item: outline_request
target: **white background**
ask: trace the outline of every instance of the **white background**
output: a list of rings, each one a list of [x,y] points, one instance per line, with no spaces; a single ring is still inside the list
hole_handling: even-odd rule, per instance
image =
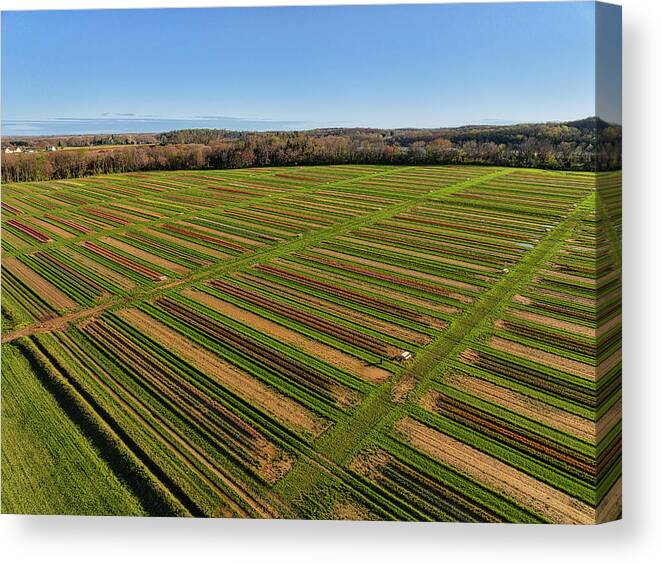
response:
[[[624,519],[617,523],[595,527],[321,522],[49,517],[0,516],[0,560],[7,562],[81,562],[116,563],[143,561],[164,563],[204,559],[210,562],[277,562],[298,563],[399,562],[504,563],[617,563],[661,561],[659,443],[661,401],[659,356],[661,343],[659,308],[661,199],[660,109],[661,3],[655,0],[623,0],[624,36],[624,302],[625,414]],[[0,9],[84,8],[186,6],[175,0],[72,0],[66,1],[0,0]],[[341,3],[337,1],[197,0],[190,6],[326,4]]]

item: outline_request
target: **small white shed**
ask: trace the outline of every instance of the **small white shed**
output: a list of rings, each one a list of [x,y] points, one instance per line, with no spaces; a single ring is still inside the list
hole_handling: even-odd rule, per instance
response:
[[[400,362],[409,360],[413,358],[413,354],[411,352],[403,350],[395,358],[396,361],[400,361]]]

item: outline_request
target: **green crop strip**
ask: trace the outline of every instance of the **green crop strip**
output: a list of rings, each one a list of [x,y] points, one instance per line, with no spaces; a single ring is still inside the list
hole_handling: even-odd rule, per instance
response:
[[[178,281],[163,285],[146,284],[144,288],[138,288],[130,297],[110,302],[106,307],[125,305],[162,293],[165,289],[182,288],[204,279],[244,268],[258,261],[265,261],[302,250],[328,239],[347,233],[355,229],[393,216],[425,200],[450,194],[489,179],[511,173],[511,169],[504,169],[496,172],[480,176],[476,178],[450,185],[414,198],[381,209],[373,213],[357,217],[345,222],[305,234],[275,247],[262,249],[255,252],[224,261],[217,265],[197,270],[191,275]],[[409,169],[403,167],[322,185],[326,187],[341,187],[350,186],[366,178],[376,178],[389,175]],[[122,274],[138,281],[144,281],[143,277],[122,266],[120,266]],[[12,333],[8,333],[3,336],[3,343],[15,338]],[[110,230],[94,236],[98,237],[111,235],[115,230]],[[86,310],[78,311],[77,319],[83,319],[86,315]],[[82,248],[77,249],[98,260],[97,256]],[[101,258],[100,262],[110,267],[114,266],[107,259]],[[318,190],[319,184],[305,189],[306,192]],[[285,195],[267,196],[268,200],[276,200]],[[251,202],[245,202],[232,208],[249,206]],[[297,190],[286,195],[295,195],[301,191]],[[131,230],[141,229],[139,225],[131,228]],[[57,242],[53,246],[59,246]]]
[[[378,519],[546,521],[546,516],[410,444],[394,425],[407,416],[594,508],[620,477],[619,443],[622,426],[613,418],[619,401],[620,369],[617,363],[619,283],[609,275],[616,250],[616,232],[604,210],[598,223],[594,210],[607,205],[592,189],[592,176],[460,167],[321,168],[279,169],[216,175],[166,173],[41,186],[9,201],[29,215],[25,200],[46,211],[57,199],[59,216],[103,231],[55,241],[46,245],[28,244],[14,254],[81,305],[45,323],[37,322],[4,335],[3,342],[92,317],[88,334],[87,324],[33,338],[34,343],[63,339],[60,354],[74,341],[107,372],[109,384],[139,397],[141,383],[122,373],[121,361],[103,351],[103,326],[122,333],[127,347],[136,347],[249,422],[295,458],[294,466],[270,486],[254,474],[244,495],[220,486],[249,515],[256,496],[278,508],[280,516],[332,518],[344,499]],[[113,310],[133,306],[318,415],[330,425],[321,435],[291,428],[235,393],[215,385],[183,358],[152,340]],[[138,451],[161,468],[159,475],[192,513],[212,515],[218,511],[204,465],[194,462],[194,476],[186,476],[186,463],[167,446],[150,445],[149,434],[95,382],[91,364],[78,378],[135,439]],[[264,334],[184,290],[202,291],[308,338],[390,371],[390,378],[369,384],[345,369],[273,334]],[[326,392],[285,375],[258,355],[234,346],[232,334],[285,362],[296,362],[354,393],[354,402],[337,405]],[[170,416],[159,392],[142,400],[161,420],[139,411],[157,429],[170,427],[211,460],[218,455],[205,446],[204,432],[184,409]],[[148,269],[136,270],[79,246],[109,236],[191,270],[170,271],[99,241],[99,245]],[[32,299],[20,306],[17,300],[28,296],[20,278],[10,280],[3,318],[12,329],[38,317]],[[234,453],[218,457],[229,474],[253,476],[250,463]],[[382,356],[375,342],[413,352],[415,359],[401,364]],[[368,452],[392,461],[371,474],[356,465]],[[549,407],[550,415],[515,409],[522,396]],[[83,211],[96,206],[131,223],[121,226]],[[609,361],[596,383],[580,376],[587,365]],[[597,444],[586,439],[587,428],[608,413]],[[73,270],[69,279],[51,265],[49,255]],[[594,282],[601,279],[599,308],[588,303],[595,298]],[[609,329],[594,339],[589,332],[609,320]],[[105,279],[93,262],[116,273],[117,279]],[[168,281],[149,280],[149,270],[167,273]],[[613,251],[608,262],[594,263],[605,247]],[[528,351],[556,355],[538,363]],[[570,422],[555,428],[553,417],[564,417]],[[179,234],[165,227],[185,221]],[[92,262],[77,265],[74,251]],[[222,249],[216,238],[239,246]],[[68,190],[55,198],[54,185]],[[222,205],[205,206],[219,195]],[[28,257],[37,248],[47,253]],[[543,316],[558,321],[547,326]],[[574,324],[566,333],[561,323]],[[193,234],[208,234],[206,242]]]
[[[544,238],[514,269],[487,292],[464,316],[460,317],[416,358],[413,365],[395,379],[379,387],[365,399],[351,419],[340,422],[316,442],[315,448],[339,464],[345,465],[362,446],[370,441],[370,436],[377,436],[385,425],[391,424],[406,411],[403,407],[391,402],[392,389],[396,382],[411,376],[415,379],[416,384],[409,401],[414,402],[418,401],[433,379],[443,368],[443,362],[458,353],[472,337],[483,331],[483,324],[491,319],[494,311],[505,306],[520,287],[530,280],[540,264],[555,254],[566,238],[576,227],[580,221],[594,207],[594,193],[583,199],[575,211]],[[314,483],[314,473],[295,467],[275,488],[292,489],[301,494]],[[301,459],[296,465],[303,466],[307,462]],[[470,184],[480,184],[480,178]]]
[[[401,170],[406,170],[407,167],[399,167],[384,171],[380,168],[376,168],[374,172],[348,179],[324,183],[313,183],[306,186],[297,185],[283,192],[266,193],[253,197],[209,207],[208,205],[201,209],[188,210],[184,207],[180,206],[184,211],[172,211],[170,215],[149,223],[149,227],[156,227],[175,220],[179,221],[229,210],[246,208],[261,202],[275,202],[290,197],[294,197],[328,187],[337,188],[352,184],[366,178],[380,177]],[[102,233],[93,233],[89,235],[82,235],[66,240],[57,240],[49,244],[49,248],[85,241],[93,241],[102,236],[111,236],[115,234],[140,230],[147,224],[143,222],[136,223],[117,227],[111,223],[107,224]],[[29,247],[21,249],[19,255],[39,250],[42,246],[33,244],[35,239],[19,231],[9,228],[13,232],[19,237],[31,244]],[[89,202],[76,206],[69,206],[61,208],[58,212],[77,213],[90,219],[82,209],[90,206]],[[114,199],[112,203],[122,202],[129,204],[135,200],[136,195],[131,195],[123,198]],[[130,176],[125,176],[124,179],[135,179]],[[41,218],[41,214],[35,214],[34,217]],[[7,228],[3,221],[3,230]],[[100,218],[96,218],[92,221],[99,221]],[[44,213],[48,213],[47,209]]]

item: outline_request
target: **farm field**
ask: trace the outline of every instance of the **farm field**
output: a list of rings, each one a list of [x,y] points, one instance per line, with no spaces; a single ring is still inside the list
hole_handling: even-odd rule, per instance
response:
[[[493,167],[340,165],[336,166],[137,173],[4,185],[2,196],[2,512],[592,524],[617,519],[621,508],[621,174],[581,173]]]

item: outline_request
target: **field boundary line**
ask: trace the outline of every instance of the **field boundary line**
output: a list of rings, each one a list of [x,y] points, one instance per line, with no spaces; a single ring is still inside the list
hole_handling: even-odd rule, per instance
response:
[[[282,245],[263,249],[228,260],[199,269],[189,277],[174,280],[168,284],[142,289],[138,286],[134,291],[125,296],[116,297],[106,302],[88,308],[71,310],[61,315],[17,329],[2,335],[2,342],[8,342],[16,338],[57,329],[61,326],[114,307],[124,303],[128,304],[146,297],[157,294],[176,286],[182,286],[209,275],[213,271],[223,267],[231,268],[237,262],[264,252],[271,251]],[[180,214],[152,222],[145,222],[129,227],[121,227],[96,233],[90,237],[83,236],[63,241],[58,241],[40,250],[47,250],[64,246],[75,248],[75,243],[89,240],[93,241],[100,237],[104,237],[137,231],[146,227],[151,228],[160,224],[185,219],[189,216],[194,217],[203,215],[211,210],[216,211],[240,209],[262,201],[274,202],[280,199],[303,193],[309,193],[321,188],[343,186],[351,183],[395,173],[413,167],[397,167],[388,170],[364,175],[329,183],[316,184],[307,188],[288,191],[275,195],[271,194],[254,198],[240,202],[235,205],[218,206],[202,212],[193,212],[189,214]],[[16,257],[38,251],[39,247],[32,249],[24,249],[19,253],[7,253],[8,256]],[[309,236],[316,232],[310,232]]]
[[[2,342],[8,342],[16,338],[56,329],[65,324],[120,306],[126,307],[130,304],[164,293],[190,286],[204,279],[240,270],[262,260],[268,260],[303,249],[321,241],[392,216],[423,202],[451,195],[459,190],[485,182],[491,179],[509,174],[515,170],[505,168],[467,180],[457,182],[383,208],[374,212],[355,217],[319,230],[312,231],[300,238],[295,238],[276,246],[262,249],[198,270],[187,277],[175,280],[170,283],[142,290],[138,289],[129,295],[118,298],[91,308],[69,312],[63,315],[10,332],[2,336]],[[350,185],[368,178],[382,177],[406,170],[414,170],[421,167],[396,167],[387,171],[357,177],[332,183],[316,185],[310,188],[310,192],[321,188]],[[264,199],[277,202],[278,197],[270,196]],[[277,195],[281,197],[289,197],[293,194],[290,192]]]
[[[463,346],[463,342],[481,331],[484,320],[497,316],[501,309],[508,305],[514,295],[530,282],[535,274],[547,261],[553,257],[566,241],[566,237],[573,232],[581,220],[594,209],[596,194],[592,193],[583,199],[572,213],[546,235],[531,252],[527,255],[505,276],[490,289],[486,293],[475,305],[451,324],[450,328],[424,349],[422,354],[402,377],[409,372],[417,376],[416,389],[411,392],[416,400],[425,390],[425,384],[434,376],[442,371],[443,365],[439,363],[452,356],[457,349]]]
[[[60,179],[56,179],[45,181],[39,181],[24,183],[28,184],[51,183],[60,182],[83,181],[95,179],[104,179],[112,181],[118,181],[135,179],[139,180],[140,177],[132,176],[136,172],[127,172],[125,173],[115,173],[107,175],[100,174],[82,177]],[[197,169],[199,170],[182,171],[170,170],[148,171],[148,173],[160,175],[163,174],[175,174],[181,172],[189,172],[193,173],[206,172],[217,172],[228,171],[232,172],[250,170],[248,169]],[[267,173],[259,173],[245,174],[232,179],[226,179],[230,181],[240,182],[246,179],[257,178],[267,178],[278,174],[281,170],[274,170]],[[94,207],[96,203],[87,203],[64,206],[60,209],[67,212],[72,211],[78,211],[84,208]],[[120,197],[110,200],[111,203],[133,203],[137,197],[134,195]],[[187,190],[196,186],[187,186],[173,185],[168,188],[168,192],[177,192]],[[35,214],[25,214],[30,218],[44,219],[46,215],[53,213],[52,210],[42,212]],[[167,182],[166,178],[161,175],[156,178],[160,181]],[[196,175],[191,175],[193,180],[200,180],[200,177]],[[299,167],[291,166],[292,169],[297,170],[308,167]],[[8,184],[9,188],[14,184],[25,184],[20,182]],[[113,228],[116,230],[127,229],[128,227]],[[74,187],[70,185],[63,189],[73,189]],[[32,244],[32,248],[37,249],[42,248]],[[84,185],[80,185],[79,188],[84,188]],[[49,195],[48,191],[47,193],[39,195]],[[72,241],[73,237],[66,242]],[[188,213],[180,214],[182,215],[188,215]]]
[[[463,346],[466,340],[483,330],[483,323],[509,304],[512,296],[531,280],[542,262],[552,257],[565,241],[566,236],[574,230],[582,219],[594,208],[596,195],[594,191],[580,201],[575,210],[544,237],[531,253],[525,257],[465,314],[455,320],[448,329],[429,344],[407,369],[375,389],[357,408],[353,416],[337,423],[333,428],[320,436],[315,443],[315,452],[333,461],[336,466],[344,467],[361,447],[382,431],[384,427],[406,412],[407,404],[415,404],[426,391],[432,381],[444,368],[445,363]],[[317,478],[300,490],[292,482],[298,473],[309,474],[309,469],[299,467],[309,463],[302,457],[284,478],[278,483],[279,487],[294,487],[298,496],[308,493],[317,482]],[[394,401],[392,395],[395,388],[408,375],[414,376],[414,387],[406,394],[405,401]]]
[[[362,414],[370,414],[370,407],[375,404],[376,408],[375,417],[368,417],[367,421],[358,425],[367,430],[374,428],[390,411],[388,406],[391,389],[397,378],[392,378],[386,382],[375,387],[374,391],[366,396],[363,401],[357,408],[353,416],[336,423],[335,427],[324,433],[315,441],[315,453],[323,458],[332,462],[335,467],[342,467],[343,459],[334,457],[332,449],[329,453],[328,448],[337,443],[347,444],[351,442],[348,437],[342,437],[342,427],[352,431],[348,434],[355,432],[357,419]],[[428,193],[412,201],[396,205],[381,211],[376,218],[372,217],[371,222],[388,217],[426,201],[437,201],[445,197],[451,196],[457,192],[469,187],[481,184],[495,178],[511,174],[515,169],[505,169],[453,184]],[[293,479],[289,476],[295,476],[297,472],[308,472],[307,466],[312,462],[301,457],[290,472],[279,481],[276,487],[285,488]],[[386,413],[378,413],[380,405]],[[360,223],[368,225],[369,221],[365,221]],[[334,437],[339,433],[339,438]]]
[[[397,166],[382,172],[375,168],[375,172],[337,181],[317,183],[278,193],[272,193],[251,198],[236,202],[230,202],[197,210],[173,214],[151,221],[145,221],[123,226],[114,227],[89,234],[84,234],[61,240],[54,241],[46,246],[36,244],[32,244],[17,251],[7,252],[8,256],[18,257],[41,251],[64,247],[69,247],[77,243],[89,241],[96,241],[100,238],[128,233],[139,232],[145,228],[154,228],[173,221],[182,221],[199,217],[205,217],[210,214],[229,210],[242,209],[257,203],[270,202],[276,202],[281,199],[309,193],[321,188],[341,186],[349,182],[359,181],[387,175],[406,168],[413,168]],[[92,203],[60,208],[66,212],[86,207],[88,208],[106,204],[98,204]],[[108,201],[112,204],[123,202],[135,202],[135,196],[128,196]],[[30,218],[41,218],[45,215],[54,212],[44,212],[44,214],[31,214],[25,217]],[[173,187],[171,192],[179,192],[192,187]],[[273,172],[259,177],[260,178],[271,176],[277,173]],[[256,175],[246,175],[247,179]]]

